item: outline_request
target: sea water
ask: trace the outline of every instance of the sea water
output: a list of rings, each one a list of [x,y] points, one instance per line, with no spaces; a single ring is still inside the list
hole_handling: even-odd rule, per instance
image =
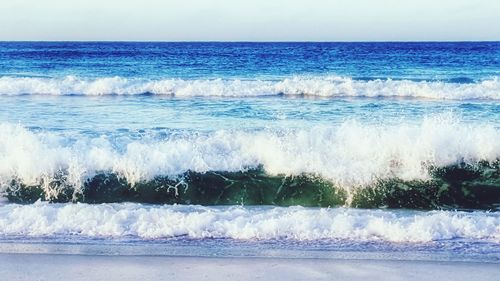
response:
[[[164,254],[195,248],[197,253],[226,253],[220,249],[236,249],[240,256],[251,251],[270,256],[269,248],[301,254],[330,255],[335,252],[414,253],[415,258],[429,253],[462,259],[500,261],[500,46],[499,42],[413,43],[227,43],[1,42],[0,49],[0,183],[4,201],[0,207],[0,234],[5,252],[9,243],[106,243],[110,245],[158,245]]]

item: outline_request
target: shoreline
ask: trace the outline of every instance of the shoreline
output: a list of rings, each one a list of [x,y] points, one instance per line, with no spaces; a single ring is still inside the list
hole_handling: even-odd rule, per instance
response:
[[[41,240],[37,241],[0,241],[0,276],[6,280],[49,280],[53,281],[66,280],[104,280],[108,281],[147,280],[231,280],[345,280],[349,281],[366,280],[455,280],[497,280],[500,270],[500,262],[494,253],[490,258],[479,259],[478,255],[472,255],[465,259],[448,252],[424,252],[399,250],[385,251],[379,248],[366,248],[362,250],[339,249],[335,250],[303,248],[285,249],[267,249],[258,244],[234,244],[230,241],[219,243],[212,240],[164,243],[145,242],[138,244],[132,242],[102,240],[85,243],[56,241],[49,242]]]
[[[248,240],[211,238],[203,239],[192,239],[185,237],[162,239],[142,239],[129,237],[120,239],[69,236],[33,237],[10,236],[0,237],[0,254],[22,254],[35,255],[40,254],[90,256],[130,256],[185,258],[183,257],[214,258],[296,259],[347,260],[374,260],[410,262],[452,262],[500,264],[500,244],[494,242],[463,240],[436,241],[429,243],[391,243],[386,241],[324,240],[309,241],[287,240]]]

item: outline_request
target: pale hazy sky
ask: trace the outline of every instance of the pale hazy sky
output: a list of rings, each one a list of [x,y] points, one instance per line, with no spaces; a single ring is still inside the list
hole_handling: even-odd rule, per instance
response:
[[[119,40],[200,41],[318,41],[453,40],[500,40],[500,0],[279,0],[11,0],[0,0],[0,40]]]

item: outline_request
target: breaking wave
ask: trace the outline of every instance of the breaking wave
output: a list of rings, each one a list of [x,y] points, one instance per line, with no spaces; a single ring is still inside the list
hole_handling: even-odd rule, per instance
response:
[[[140,139],[132,139],[116,144],[110,136],[93,137],[80,135],[70,137],[50,132],[35,132],[18,125],[6,123],[0,125],[0,183],[4,192],[14,201],[33,201],[39,199],[56,201],[111,202],[131,201],[161,203],[244,204],[310,205],[323,206],[352,204],[362,207],[387,207],[438,208],[444,207],[493,209],[498,207],[500,143],[500,131],[490,124],[464,124],[449,114],[426,118],[420,124],[403,124],[392,126],[365,125],[355,121],[347,121],[339,126],[304,129],[245,131],[217,131],[209,133],[187,133]]]
[[[70,76],[63,78],[31,78],[7,77],[0,77],[0,95],[107,95],[138,95],[142,94],[169,95],[182,97],[197,96],[242,97],[284,95],[296,96],[301,95],[327,97],[395,97],[461,100],[478,99],[500,100],[500,80],[496,77],[489,80],[478,81],[473,83],[454,83],[442,81],[419,81],[382,79],[370,80],[355,80],[350,78],[333,76],[325,77],[294,77],[278,81],[260,80],[225,80],[221,79],[207,80],[193,80],[171,79],[158,80],[130,79],[119,77],[113,77],[90,79],[86,79]]]

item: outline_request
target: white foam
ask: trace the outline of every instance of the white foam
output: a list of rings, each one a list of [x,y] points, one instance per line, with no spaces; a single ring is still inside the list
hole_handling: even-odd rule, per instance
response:
[[[213,207],[169,205],[151,206],[130,203],[89,205],[85,204],[52,204],[39,202],[31,205],[8,204],[0,207],[0,235],[24,235],[28,236],[65,235],[88,237],[119,237],[130,236],[144,238],[158,238],[182,236],[192,238],[274,239],[292,239],[303,240],[326,239],[371,240],[398,242],[426,242],[447,239],[479,239],[500,242],[500,213],[435,211],[429,212],[419,212],[347,209],[342,208],[326,209],[294,207],[284,208]]]
[[[355,121],[348,121],[336,127],[316,127],[304,130],[264,130],[256,132],[236,131],[218,131],[208,134],[176,135],[161,139],[128,140],[124,147],[117,148],[109,137],[92,138],[83,135],[73,136],[79,140],[71,143],[66,136],[45,132],[33,132],[21,126],[7,123],[0,124],[0,182],[4,187],[15,178],[28,185],[44,183],[47,194],[56,196],[59,191],[47,185],[55,174],[64,170],[66,184],[79,188],[84,180],[100,172],[115,172],[132,183],[152,179],[156,176],[175,176],[190,170],[198,172],[215,171],[241,171],[261,165],[268,174],[298,175],[306,173],[320,176],[347,188],[372,183],[379,179],[398,177],[407,180],[428,178],[428,166],[445,166],[464,162],[473,164],[481,160],[493,162],[500,158],[500,130],[489,124],[464,124],[450,114],[426,118],[420,124],[403,124],[391,126],[365,125]]]
[[[469,84],[450,83],[435,81],[383,80],[360,81],[344,77],[331,76],[327,77],[295,77],[277,81],[251,80],[224,80],[220,79],[208,80],[193,80],[171,79],[158,80],[130,79],[119,77],[110,77],[93,79],[84,79],[71,76],[59,79],[43,78],[19,78],[6,76],[0,78],[0,95],[40,94],[45,95],[108,95],[112,94],[121,95],[131,95],[149,93],[157,95],[196,96],[220,96],[235,97],[279,95],[306,95],[328,97],[408,97],[463,100],[470,99],[489,99],[496,100],[500,99],[500,80],[496,77],[492,79]]]

